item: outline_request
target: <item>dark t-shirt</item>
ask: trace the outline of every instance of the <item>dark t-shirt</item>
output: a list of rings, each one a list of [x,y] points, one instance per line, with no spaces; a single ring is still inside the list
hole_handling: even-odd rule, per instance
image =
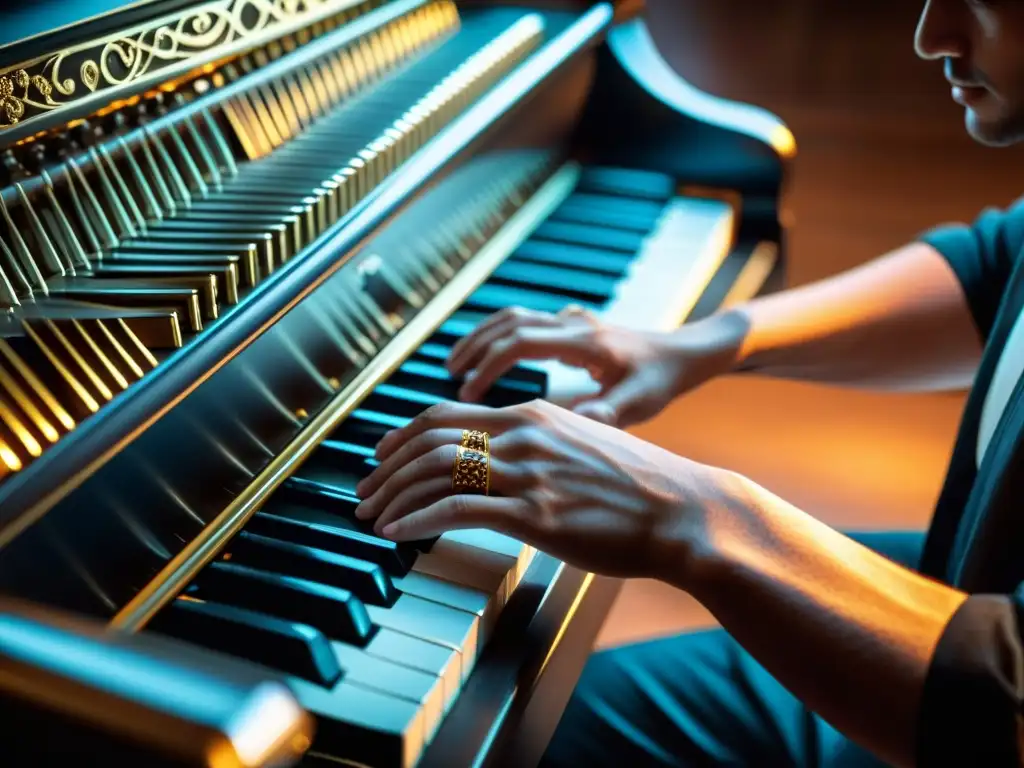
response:
[[[1024,198],[1007,209],[986,209],[970,224],[953,224],[935,228],[921,236],[920,240],[932,246],[944,256],[956,274],[964,290],[970,310],[982,339],[987,341],[1012,272],[1024,247]]]
[[[921,564],[923,573],[960,587],[971,595],[948,624],[933,659],[923,695],[918,732],[918,766],[1024,766],[1024,588],[1018,586],[1024,577],[1024,511],[1024,478],[1019,478],[1024,461],[1024,388],[1012,381],[1004,409],[1000,397],[999,425],[983,453],[977,452],[979,427],[995,374],[1020,379],[1020,371],[1011,357],[1022,350],[1007,351],[1008,339],[1023,340],[1012,332],[1024,307],[1024,268],[1018,270],[1024,249],[1024,200],[1004,210],[987,209],[970,225],[948,225],[931,230],[920,237],[945,257],[960,281],[975,324],[987,347],[964,416]]]

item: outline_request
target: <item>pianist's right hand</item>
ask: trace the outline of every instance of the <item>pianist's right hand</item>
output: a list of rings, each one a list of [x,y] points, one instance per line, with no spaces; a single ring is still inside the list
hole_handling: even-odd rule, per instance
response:
[[[733,368],[746,330],[722,315],[691,323],[672,333],[641,332],[606,324],[589,311],[571,306],[557,315],[515,307],[497,312],[454,346],[447,364],[452,375],[467,377],[459,395],[463,401],[476,402],[497,379],[522,360],[553,360],[587,370],[600,387],[598,394],[575,405],[576,413],[621,428],[652,418],[678,396]]]

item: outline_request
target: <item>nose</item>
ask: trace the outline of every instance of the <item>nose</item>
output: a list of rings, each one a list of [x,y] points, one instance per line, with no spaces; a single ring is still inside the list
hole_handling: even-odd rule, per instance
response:
[[[915,51],[920,58],[927,60],[934,60],[947,57],[958,58],[965,56],[967,47],[963,14],[966,4],[959,0],[926,0],[915,34]]]

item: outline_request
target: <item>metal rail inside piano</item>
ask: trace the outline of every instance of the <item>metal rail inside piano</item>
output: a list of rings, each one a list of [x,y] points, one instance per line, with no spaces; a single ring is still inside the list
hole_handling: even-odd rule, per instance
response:
[[[795,148],[790,132],[768,112],[703,94],[679,78],[658,54],[638,3],[556,2],[516,5],[425,0],[154,0],[0,46],[0,568],[0,593],[102,620],[119,631],[157,633],[243,659],[283,678],[318,722],[308,762],[391,766],[530,765],[543,751],[617,587],[503,537],[476,531],[405,547],[378,540],[353,519],[353,483],[372,466],[372,447],[382,432],[457,391],[442,365],[448,348],[483,316],[511,304],[555,311],[575,301],[619,323],[664,330],[772,287],[782,276],[784,183]],[[584,373],[540,363],[513,370],[488,396],[492,405],[568,397],[592,385]]]

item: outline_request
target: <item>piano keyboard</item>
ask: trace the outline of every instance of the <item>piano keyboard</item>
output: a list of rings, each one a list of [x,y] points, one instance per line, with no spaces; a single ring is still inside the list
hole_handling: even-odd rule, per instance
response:
[[[700,294],[731,235],[731,211],[719,203],[676,197],[671,180],[657,174],[600,168],[580,168],[570,163],[551,175],[559,195],[482,285],[318,446],[188,587],[150,622],[149,629],[261,664],[283,674],[303,705],[319,719],[314,753],[376,766],[414,766],[449,711],[491,636],[498,616],[521,581],[535,553],[531,548],[498,533],[474,530],[448,533],[435,540],[400,544],[382,539],[355,517],[357,483],[375,467],[374,446],[387,430],[403,425],[430,405],[455,399],[460,383],[449,376],[443,364],[453,344],[488,313],[512,304],[556,312],[573,302],[642,327],[660,327],[678,319]],[[435,294],[447,275],[474,258],[499,223],[528,198],[548,160],[514,156],[483,165],[467,185],[490,178],[470,203],[425,231],[415,208],[367,248],[373,256],[399,241],[415,251],[399,262],[380,265],[391,292],[380,292],[376,310],[359,316],[345,342],[353,354],[383,340],[388,330],[373,318],[391,318],[394,333],[403,317],[385,300],[423,302]],[[547,396],[549,377],[541,367],[521,366],[510,371],[488,394],[485,402],[498,407]],[[667,311],[645,313],[632,297],[655,275],[670,275],[679,292]],[[679,257],[671,262],[663,255],[672,247]],[[494,178],[494,168],[505,168],[505,177]]]

